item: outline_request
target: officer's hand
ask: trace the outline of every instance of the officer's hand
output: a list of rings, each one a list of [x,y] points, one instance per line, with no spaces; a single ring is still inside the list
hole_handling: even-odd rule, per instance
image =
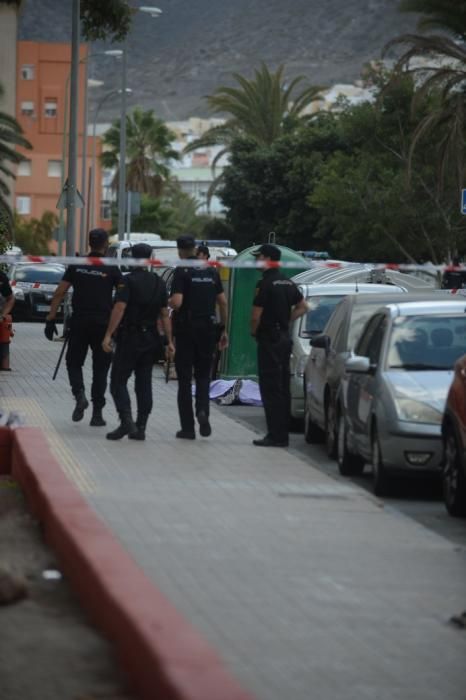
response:
[[[106,334],[102,343],[102,349],[107,353],[111,353],[113,349],[113,341],[111,336],[107,335]]]
[[[175,354],[175,348],[173,344],[174,343],[167,343],[165,350],[166,355],[167,359],[171,361],[173,358]]]
[[[49,341],[53,341],[54,337],[54,335],[58,335],[58,330],[54,320],[47,320],[45,324],[44,332],[45,336]]]
[[[227,348],[229,343],[228,336],[226,332],[224,331],[220,337],[220,339],[218,345],[219,350],[223,350]]]

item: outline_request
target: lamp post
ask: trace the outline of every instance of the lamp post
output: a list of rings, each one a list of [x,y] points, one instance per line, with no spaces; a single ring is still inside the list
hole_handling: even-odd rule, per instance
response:
[[[126,125],[127,93],[126,87],[127,79],[127,64],[128,42],[126,37],[125,39],[122,61],[121,90],[122,98],[121,102],[120,123],[120,143],[119,166],[118,201],[118,239],[123,240],[124,236],[126,204]],[[163,13],[158,7],[144,6],[138,8],[134,8],[134,12],[140,11],[148,14],[153,18],[157,18]]]
[[[65,84],[64,99],[65,97],[63,128],[61,169],[61,186],[60,191],[62,192],[64,187],[65,177],[66,145],[69,98],[68,92],[71,75],[71,70],[68,74]],[[88,61],[93,58],[101,56],[112,56],[118,58],[122,56],[122,50],[115,49],[92,53],[79,60],[79,64],[84,64],[87,70]],[[87,142],[87,94],[88,82],[86,69],[85,84],[85,101],[84,120],[83,149],[83,173],[85,173],[85,158]],[[64,224],[64,210],[60,208],[59,215],[58,246],[58,254],[62,254],[62,246],[64,238],[65,229]],[[82,182],[82,193],[85,197],[85,181],[83,177]],[[84,250],[81,240],[81,251]],[[83,212],[82,220],[85,218]]]
[[[105,94],[101,99],[97,105],[94,113],[92,139],[93,137],[92,146],[92,156],[90,176],[89,195],[89,200],[90,214],[89,219],[91,228],[94,228],[96,224],[95,219],[95,182],[96,160],[97,122],[99,113],[104,103],[113,95],[120,94],[121,90],[115,89]],[[131,95],[132,91],[131,88],[126,88],[126,93]]]

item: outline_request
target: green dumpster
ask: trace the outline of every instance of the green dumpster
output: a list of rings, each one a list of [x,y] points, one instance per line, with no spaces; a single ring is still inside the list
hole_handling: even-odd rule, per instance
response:
[[[258,244],[243,251],[235,258],[235,262],[250,264],[252,268],[231,268],[228,291],[229,305],[229,320],[228,324],[229,346],[223,354],[220,374],[224,378],[257,378],[256,342],[250,335],[250,320],[251,310],[256,284],[262,275],[262,270],[252,267],[257,262],[251,251],[257,250]],[[283,272],[287,277],[291,277],[310,267],[310,263],[294,250],[283,246],[278,246],[281,251],[281,262],[296,263],[296,266],[283,268]]]

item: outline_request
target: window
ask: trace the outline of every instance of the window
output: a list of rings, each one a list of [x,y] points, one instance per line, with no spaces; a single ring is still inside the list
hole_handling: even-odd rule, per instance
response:
[[[34,116],[34,102],[32,101],[24,101],[22,102],[21,103],[21,114],[24,116],[30,116],[30,117]]]
[[[26,215],[30,214],[31,210],[31,196],[16,196],[16,207],[18,214],[22,215]]]
[[[18,164],[17,176],[31,176],[32,172],[32,167],[31,160],[25,160],[21,162]]]
[[[21,78],[24,80],[33,80],[34,78],[34,66],[32,65],[23,65],[21,69]]]
[[[106,200],[102,200],[101,203],[101,219],[104,220],[111,220],[112,216],[112,212],[111,201]]]
[[[57,115],[57,100],[54,98],[48,98],[45,102],[44,107],[44,111],[45,117],[50,118],[55,118]]]
[[[48,163],[48,176],[51,177],[61,177],[62,161],[60,160],[49,160]]]

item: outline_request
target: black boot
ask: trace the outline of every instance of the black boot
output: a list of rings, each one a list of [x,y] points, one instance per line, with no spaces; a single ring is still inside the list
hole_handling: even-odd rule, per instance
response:
[[[89,404],[83,389],[76,397],[76,405],[74,410],[72,414],[72,421],[77,422],[81,421],[84,415],[84,411],[88,408]]]
[[[145,431],[148,419],[148,415],[138,414],[136,422],[136,427],[137,429],[135,433],[129,435],[129,439],[138,440],[142,441],[145,440]]]
[[[126,435],[131,436],[137,432],[137,428],[133,420],[130,412],[120,414],[120,424],[115,430],[110,432],[105,435],[108,440],[118,440],[122,438]]]
[[[90,422],[90,426],[99,427],[105,426],[106,422],[103,417],[102,412],[102,408],[96,408],[94,405],[92,416]]]

